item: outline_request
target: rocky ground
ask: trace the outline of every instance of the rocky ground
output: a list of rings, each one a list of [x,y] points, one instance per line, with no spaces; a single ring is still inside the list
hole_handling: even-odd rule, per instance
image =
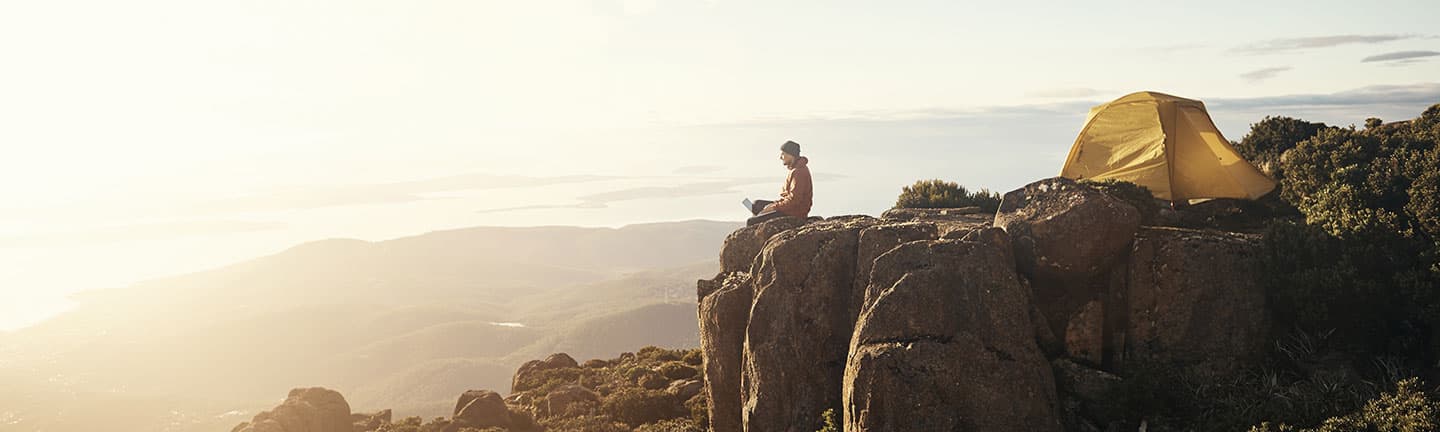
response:
[[[698,284],[699,310],[711,431],[814,431],[820,429],[823,411],[842,413],[846,431],[1086,431],[1118,427],[1143,420],[1109,417],[1099,406],[1125,370],[1157,364],[1189,371],[1223,374],[1258,357],[1268,341],[1269,320],[1253,254],[1258,239],[1250,234],[1142,225],[1142,209],[1099,189],[1058,178],[1039,181],[1005,195],[1000,209],[994,216],[963,209],[891,211],[879,218],[864,216],[779,220],[738,230],[728,238],[721,253],[722,273]]]
[[[352,413],[343,396],[335,391],[322,388],[297,388],[278,406],[234,427],[231,432],[478,432],[610,432],[633,431],[666,432],[702,432],[708,413],[703,391],[700,350],[675,350],[647,347],[635,353],[625,353],[613,360],[592,359],[580,364],[565,353],[554,354],[544,359],[527,362],[517,371],[508,398],[490,390],[469,390],[458,396],[452,416],[428,419],[412,417],[396,420],[389,409],[374,413]]]
[[[1159,365],[1175,370],[1221,377],[1258,358],[1270,339],[1270,321],[1254,255],[1258,240],[1254,234],[1154,226],[1164,215],[1091,186],[1059,178],[1038,181],[1005,195],[998,213],[984,215],[976,209],[897,209],[883,215],[777,220],[736,230],[720,250],[721,273],[697,284],[701,349],[686,352],[649,347],[614,359],[579,362],[562,353],[526,363],[516,372],[508,398],[487,389],[462,393],[450,418],[391,420],[389,411],[356,415],[337,392],[319,388],[295,389],[284,403],[237,426],[232,432],[533,431],[750,431],[811,432],[821,429],[824,412],[840,413],[845,431],[1088,431],[1134,429],[1145,419],[1125,418],[1105,409],[1105,400],[1129,371]]]

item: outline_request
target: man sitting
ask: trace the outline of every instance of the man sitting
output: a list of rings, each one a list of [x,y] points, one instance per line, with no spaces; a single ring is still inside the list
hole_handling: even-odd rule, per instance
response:
[[[808,217],[812,205],[813,187],[807,158],[800,156],[800,145],[792,141],[786,141],[780,148],[781,152],[780,158],[789,171],[787,178],[782,188],[779,200],[775,201],[758,200],[753,203],[751,210],[753,216],[747,220],[747,225],[752,225],[775,218],[789,216],[803,219]]]

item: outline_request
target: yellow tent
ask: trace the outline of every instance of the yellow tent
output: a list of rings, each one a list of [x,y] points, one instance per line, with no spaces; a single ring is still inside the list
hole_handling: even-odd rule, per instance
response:
[[[1087,119],[1066,160],[1061,176],[1074,179],[1114,179],[1127,181],[1147,187],[1156,198],[1173,201],[1207,198],[1259,198],[1274,189],[1275,183],[1239,155],[1214,125],[1202,102],[1154,92],[1137,92],[1092,108]]]

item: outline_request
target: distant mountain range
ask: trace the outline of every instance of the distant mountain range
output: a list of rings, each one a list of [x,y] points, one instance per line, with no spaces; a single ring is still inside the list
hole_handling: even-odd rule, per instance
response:
[[[275,404],[274,398],[295,386],[323,386],[343,391],[355,411],[392,407],[397,415],[432,417],[450,414],[455,395],[469,389],[489,389],[508,394],[510,379],[521,362],[563,350],[578,359],[610,357],[645,346],[698,347],[694,282],[718,272],[717,247],[738,222],[688,221],[627,226],[620,229],[561,227],[459,229],[385,241],[326,240],[302,244],[283,252],[214,270],[140,283],[127,288],[83,292],[72,311],[0,338],[0,382],[14,385],[0,393],[0,430],[92,431],[221,431]]]

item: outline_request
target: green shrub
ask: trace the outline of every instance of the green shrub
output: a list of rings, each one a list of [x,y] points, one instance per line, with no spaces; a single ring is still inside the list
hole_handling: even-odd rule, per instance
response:
[[[681,360],[685,363],[694,366],[701,366],[703,363],[703,355],[701,351],[697,349],[686,352]]]
[[[706,428],[698,425],[688,419],[669,419],[643,425],[635,429],[635,432],[705,432]]]
[[[690,418],[695,424],[708,427],[709,423],[708,410],[708,397],[707,392],[703,391],[697,395],[688,400],[684,403],[685,407],[689,410]]]
[[[1322,123],[1314,123],[1287,117],[1266,117],[1259,122],[1252,124],[1249,132],[1239,143],[1233,143],[1235,148],[1245,159],[1277,179],[1282,179],[1284,175],[1281,160],[1284,152],[1293,148],[1299,143],[1312,137],[1321,131],[1330,127]]]
[[[694,368],[680,361],[672,361],[661,364],[657,371],[666,378],[670,380],[678,380],[694,378],[698,375],[698,371]]]
[[[517,392],[537,389],[544,393],[558,386],[576,383],[586,371],[579,368],[558,368],[531,372],[512,384],[513,391]]]
[[[545,422],[545,431],[550,432],[631,432],[633,428],[621,422],[616,421],[608,416],[602,415],[587,415],[584,416],[559,418]]]
[[[953,208],[975,206],[980,208],[983,212],[993,213],[998,209],[1001,197],[998,193],[994,193],[985,188],[973,192],[956,183],[936,179],[918,181],[913,185],[903,187],[894,208]]]
[[[1361,131],[1350,128],[1321,128],[1314,136],[1295,145],[1283,157],[1282,197],[1302,213],[1305,222],[1271,227],[1267,241],[1266,262],[1268,273],[1267,289],[1282,316],[1311,331],[1338,328],[1343,338],[1371,352],[1400,355],[1419,360],[1435,357],[1435,342],[1426,335],[1440,324],[1440,270],[1436,259],[1440,252],[1440,147],[1440,105],[1435,105],[1413,121]]]
[[[682,359],[686,350],[673,350],[661,348],[653,346],[648,346],[639,350],[636,354],[636,361],[643,363],[661,363],[671,361],[677,361]]]
[[[828,409],[821,414],[821,428],[816,432],[841,432],[844,428],[839,425],[836,416],[835,409]]]
[[[689,413],[675,397],[662,391],[647,390],[634,388],[626,388],[606,397],[602,405],[601,409],[604,414],[619,421],[635,426],[667,419],[684,416]]]
[[[1251,428],[1250,432],[1355,432],[1366,431],[1389,432],[1411,432],[1434,431],[1440,428],[1440,404],[1433,401],[1421,390],[1418,378],[1410,378],[1398,382],[1395,391],[1387,392],[1368,402],[1358,411],[1345,415],[1324,420],[1318,427],[1311,429],[1297,429],[1284,423],[1273,424],[1265,422]]]

